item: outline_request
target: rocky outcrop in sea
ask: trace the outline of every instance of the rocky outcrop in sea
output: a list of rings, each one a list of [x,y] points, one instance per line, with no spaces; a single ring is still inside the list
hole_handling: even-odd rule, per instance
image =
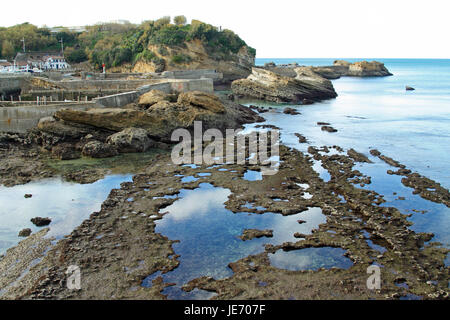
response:
[[[296,63],[291,64],[277,65],[274,63],[266,63],[264,69],[286,77],[296,78],[299,72],[317,76],[330,80],[337,79],[344,76],[363,77],[374,77],[391,76],[392,74],[384,65],[383,63],[375,61],[367,62],[369,61],[361,61],[352,63],[342,60],[336,60],[332,66],[301,66]]]
[[[295,74],[285,75],[260,68],[253,68],[250,76],[245,79],[236,80],[232,84],[232,88],[233,94],[239,97],[246,97],[253,98],[281,103],[284,102],[309,104],[312,101],[318,101],[326,99],[335,98],[337,95],[330,81],[307,69],[297,68],[292,69]]]

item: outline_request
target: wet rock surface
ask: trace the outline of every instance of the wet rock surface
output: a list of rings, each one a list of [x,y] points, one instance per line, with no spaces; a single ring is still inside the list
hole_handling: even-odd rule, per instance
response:
[[[35,146],[27,146],[10,144],[7,149],[0,149],[0,184],[7,186],[12,186],[20,184],[24,184],[39,179],[51,177],[55,174],[55,170],[46,165],[45,162],[47,156],[41,154],[39,147]]]
[[[251,240],[255,238],[268,237],[273,237],[273,230],[267,230],[269,229],[264,230],[252,229],[245,229],[240,237],[243,241]]]
[[[101,179],[106,175],[107,171],[108,170],[101,169],[97,168],[99,169],[94,169],[76,170],[67,172],[63,174],[63,178],[67,181],[75,182],[77,183],[84,184],[88,184],[93,183]]]
[[[21,230],[18,235],[20,237],[27,237],[31,235],[32,231],[30,228],[26,228],[22,230]]]
[[[441,203],[450,208],[450,192],[439,183],[433,180],[423,176],[417,172],[413,172],[405,167],[406,166],[391,158],[383,155],[377,149],[373,149],[369,152],[374,156],[376,156],[391,166],[398,168],[397,171],[388,170],[387,173],[390,174],[394,174],[404,176],[401,180],[402,184],[413,189],[413,194],[418,194],[423,198],[430,201],[437,203]]]
[[[347,152],[348,156],[352,158],[354,161],[359,162],[372,163],[372,161],[370,161],[368,157],[363,154],[358,152],[353,149],[349,149]]]
[[[306,143],[308,142],[306,137],[305,137],[301,134],[299,133],[295,133],[295,135],[298,139],[300,144],[301,143]]]
[[[53,147],[52,146],[51,152],[53,157],[60,160],[68,160],[77,159],[81,157],[81,153],[75,149],[75,148],[72,144],[66,143],[62,143]]]
[[[324,125],[322,127],[321,125],[321,130],[324,131],[328,132],[333,133],[337,132],[338,130],[332,127],[333,126]]]
[[[284,114],[297,115],[302,114],[296,110],[296,109],[288,107],[287,109],[286,107],[283,111]]]
[[[114,145],[108,144],[96,140],[86,143],[83,147],[82,152],[83,156],[85,156],[95,158],[103,158],[112,157],[118,154],[118,150],[117,149]]]
[[[32,218],[31,221],[33,224],[39,227],[44,226],[46,226],[50,224],[52,220],[50,218],[34,217],[36,218]]]

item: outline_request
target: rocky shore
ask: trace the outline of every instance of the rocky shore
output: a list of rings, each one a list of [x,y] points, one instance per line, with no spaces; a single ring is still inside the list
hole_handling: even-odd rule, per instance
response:
[[[366,152],[352,148],[345,150],[338,145],[313,146],[301,132],[295,133],[300,143],[309,145],[305,153],[281,144],[278,173],[255,181],[244,179],[247,171],[262,173],[265,167],[249,163],[187,166],[173,164],[169,152],[172,146],[169,135],[177,128],[193,129],[194,121],[203,121],[203,130],[239,128],[244,124],[265,121],[258,115],[265,110],[256,106],[247,108],[227,98],[197,91],[170,95],[154,89],[123,108],[94,108],[84,111],[67,109],[58,111],[54,116],[41,119],[37,127],[26,134],[0,133],[0,184],[10,186],[57,175],[82,183],[92,183],[112,170],[105,165],[63,170],[51,162],[66,163],[61,160],[94,159],[120,165],[132,161],[119,158],[132,153],[142,157],[155,150],[135,172],[132,180],[111,191],[99,210],[59,241],[47,236],[52,218],[35,217],[34,223],[44,226],[39,232],[24,229],[19,233],[26,238],[0,258],[0,299],[168,299],[163,290],[176,284],[164,281],[164,275],[176,270],[183,261],[174,248],[179,239],[171,239],[156,231],[157,222],[169,213],[165,209],[180,200],[183,191],[198,189],[203,184],[228,190],[230,194],[223,205],[231,214],[246,213],[260,216],[271,214],[287,217],[318,208],[326,219],[308,232],[292,232],[295,240],[262,246],[260,252],[228,263],[233,275],[220,279],[204,276],[192,279],[181,286],[182,291],[204,290],[213,293],[215,299],[395,299],[413,296],[424,299],[449,299],[448,281],[450,270],[444,263],[449,250],[432,241],[434,234],[413,231],[408,216],[395,207],[382,206],[386,196],[362,187],[372,184],[372,178],[356,169],[358,163],[371,164],[378,158],[393,167],[385,174],[402,176],[402,184],[425,199],[450,207],[450,192],[438,183],[409,169],[404,165],[374,149]],[[306,104],[337,96],[330,80],[344,76],[386,76],[390,74],[383,65],[375,62],[348,63],[336,60],[334,67],[269,66],[254,69],[248,78],[234,81],[232,85],[233,95],[279,102]],[[340,249],[351,265],[347,268],[324,268],[296,271],[276,267],[270,258],[277,254],[319,248]],[[275,230],[246,228],[235,239],[246,242],[274,238]],[[82,286],[80,290],[70,290],[66,287],[68,266],[78,265],[82,271]],[[367,288],[367,268],[376,265],[382,269],[381,288],[373,291]],[[315,169],[317,162],[330,175],[326,182]],[[323,131],[338,132],[329,123],[317,122]],[[306,215],[294,223],[299,226],[310,223]],[[149,286],[143,286],[143,282],[149,275],[156,275]],[[285,108],[284,114],[299,115],[295,108]],[[269,129],[280,129],[268,123],[254,126]],[[244,158],[251,158],[248,149]]]
[[[328,219],[310,234],[296,234],[298,242],[287,242],[277,245],[266,245],[262,252],[230,263],[233,276],[220,280],[207,277],[194,278],[182,288],[187,292],[197,288],[216,293],[215,299],[360,299],[368,298],[381,299],[397,298],[411,294],[427,299],[448,298],[448,283],[449,269],[444,267],[444,259],[449,250],[440,247],[438,243],[429,242],[433,234],[412,232],[406,216],[393,207],[382,207],[383,195],[357,187],[364,181],[370,184],[370,179],[354,168],[356,162],[366,159],[356,151],[329,155],[326,150],[341,148],[331,146],[319,148],[311,146],[308,154],[281,146],[280,169],[277,175],[264,177],[262,181],[250,181],[242,179],[246,170],[262,170],[258,165],[225,165],[212,168],[204,166],[195,168],[173,165],[168,155],[159,156],[129,182],[112,191],[99,212],[95,212],[69,235],[52,246],[49,239],[45,238],[46,229],[32,235],[7,252],[0,260],[1,299],[164,299],[163,288],[174,285],[163,281],[163,276],[155,277],[150,288],[141,286],[143,279],[159,270],[164,274],[176,269],[182,260],[173,250],[172,245],[178,239],[169,239],[155,232],[156,221],[164,218],[164,208],[175,202],[181,189],[197,189],[202,182],[229,189],[231,193],[224,205],[230,211],[262,214],[271,213],[290,215],[317,206]],[[353,265],[347,269],[336,268],[300,271],[290,271],[274,267],[269,258],[275,252],[325,247],[342,248]],[[83,276],[82,290],[68,290],[65,284],[68,265],[80,266]],[[381,290],[367,290],[367,267],[374,264],[383,266]],[[323,181],[313,167],[313,159],[320,160],[332,177],[328,182]],[[271,236],[271,230],[247,230],[243,235],[242,241],[261,236]],[[196,176],[203,174],[197,181],[182,182],[182,176]],[[312,197],[304,198],[305,192],[311,193]],[[38,263],[26,269],[37,258]],[[273,201],[281,197],[289,201]],[[20,263],[13,263],[20,257]]]

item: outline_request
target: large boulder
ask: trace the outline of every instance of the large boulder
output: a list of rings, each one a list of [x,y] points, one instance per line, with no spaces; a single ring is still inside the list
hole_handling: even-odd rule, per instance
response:
[[[141,127],[139,125],[147,122],[142,120],[145,116],[146,112],[132,109],[112,108],[93,108],[85,111],[70,109],[66,109],[58,110],[55,114],[55,118],[66,123],[88,125],[100,129],[102,128],[117,132],[121,131],[129,127]]]
[[[114,156],[118,154],[118,152],[115,146],[98,141],[94,140],[89,142],[85,144],[82,150],[82,154],[85,156],[95,158],[105,158]]]
[[[33,224],[39,227],[46,226],[50,224],[52,220],[50,218],[46,217],[47,218],[39,217],[35,217],[30,220]]]
[[[149,107],[155,104],[160,101],[166,100],[169,101],[169,95],[159,90],[154,89],[140,96],[138,100],[138,106],[145,107]]]
[[[53,157],[60,160],[68,160],[77,159],[81,157],[80,153],[75,148],[72,144],[66,143],[62,143],[52,147],[51,152]]]
[[[115,147],[120,153],[127,153],[144,152],[154,145],[154,142],[150,139],[146,130],[141,128],[128,128],[126,129],[114,134],[107,138],[106,142],[111,145]]]
[[[225,107],[216,95],[209,93],[202,92],[198,91],[189,92],[181,93],[178,98],[178,103],[184,105],[190,105],[208,110],[215,113],[225,113]]]
[[[284,102],[301,103],[303,99],[318,101],[325,99],[335,98],[337,95],[330,81],[317,75],[297,73],[296,78],[289,77],[278,74],[271,71],[259,68],[253,68],[251,75],[245,79],[236,80],[232,84],[233,93],[238,96],[247,97],[277,102]]]

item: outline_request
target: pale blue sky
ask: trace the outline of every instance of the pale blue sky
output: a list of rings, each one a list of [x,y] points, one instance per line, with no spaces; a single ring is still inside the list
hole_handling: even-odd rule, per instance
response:
[[[337,1],[319,0],[310,1],[286,0],[228,0],[224,1],[198,0],[143,1],[133,0],[77,0],[69,3],[59,0],[36,1],[32,0],[22,0],[15,4],[11,2],[5,3],[8,13],[1,18],[0,25],[8,26],[24,22],[29,22],[40,26],[44,25],[53,26],[59,25],[72,26],[91,24],[101,21],[124,19],[135,23],[168,15],[173,16],[183,14],[189,19],[197,19],[235,31],[250,45],[257,49],[257,57],[316,57],[441,58],[450,58],[450,47],[447,34],[450,29],[450,20],[448,16],[450,9],[449,1],[441,0],[383,0],[371,1],[341,0]],[[16,4],[23,9],[15,8]]]

